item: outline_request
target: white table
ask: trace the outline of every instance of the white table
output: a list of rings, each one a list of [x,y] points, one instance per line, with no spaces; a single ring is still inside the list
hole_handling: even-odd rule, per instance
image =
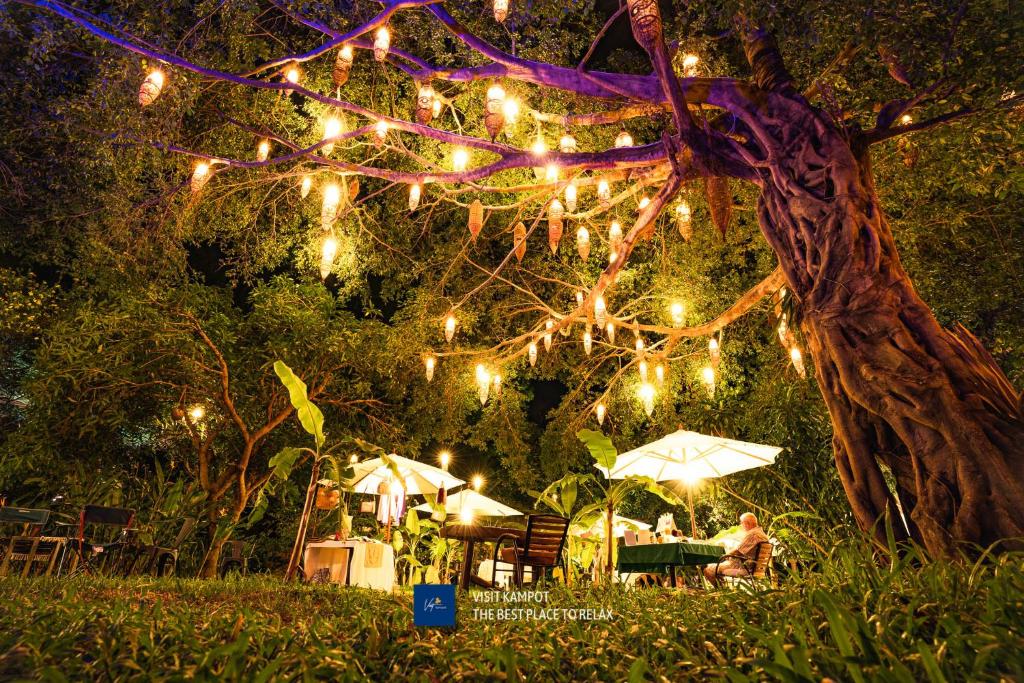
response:
[[[310,579],[317,570],[325,568],[330,569],[330,578],[332,582],[365,587],[388,591],[392,591],[395,584],[395,565],[393,546],[376,541],[351,539],[344,541],[331,540],[308,543],[305,550],[303,567],[306,578]],[[345,548],[349,549],[350,557],[347,569],[343,562]]]

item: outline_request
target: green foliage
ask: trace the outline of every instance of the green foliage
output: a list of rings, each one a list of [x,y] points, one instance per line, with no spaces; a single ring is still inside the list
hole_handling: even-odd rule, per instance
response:
[[[277,375],[288,390],[291,403],[295,409],[304,430],[314,437],[315,444],[318,451],[323,445],[325,440],[323,432],[324,416],[320,410],[308,397],[306,384],[282,361],[275,361],[273,367]]]

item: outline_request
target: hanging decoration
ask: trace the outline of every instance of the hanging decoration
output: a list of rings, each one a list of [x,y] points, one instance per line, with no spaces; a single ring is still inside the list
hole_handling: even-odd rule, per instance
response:
[[[629,132],[623,129],[617,136],[614,143],[616,148],[633,147],[633,139]]]
[[[638,362],[637,368],[641,381],[646,382],[648,378],[648,372],[649,370],[648,363],[643,359]]]
[[[534,142],[531,146],[531,152],[534,156],[541,157],[545,156],[548,152],[548,148],[540,130],[538,130],[537,136]],[[546,169],[542,166],[538,166],[533,168],[536,178],[540,179],[544,177]]]
[[[615,342],[616,327],[614,322],[609,321],[606,326],[606,333],[608,337],[610,343],[614,344]]]
[[[468,165],[469,157],[468,151],[464,148],[458,147],[453,151],[452,162],[453,170],[456,172],[461,172],[465,171]]]
[[[444,328],[444,333],[446,342],[451,343],[455,333],[457,324],[457,320],[453,313],[449,313],[445,319]]]
[[[331,116],[324,120],[324,132],[323,139],[326,141],[332,140],[342,133],[342,128],[341,121],[337,117]],[[332,141],[325,144],[321,147],[323,156],[330,156],[336,144]]]
[[[381,62],[385,61],[389,52],[391,39],[390,32],[387,26],[382,26],[376,31],[373,47],[374,56],[376,61]]]
[[[418,124],[426,125],[432,120],[433,116],[434,91],[430,83],[424,83],[419,85],[417,99],[415,117]]]
[[[339,48],[332,71],[332,78],[334,85],[338,88],[342,87],[347,82],[354,59],[354,52],[351,45],[345,43]]]
[[[592,350],[593,340],[591,332],[588,330],[583,333],[583,345],[585,353],[588,357],[590,355]]]
[[[196,165],[191,176],[190,185],[191,192],[196,193],[201,191],[210,178],[211,172],[209,163],[205,162],[199,162]]]
[[[530,366],[533,368],[536,364],[538,356],[538,348],[536,342],[530,342],[528,346],[528,358]]]
[[[486,95],[486,110],[484,122],[487,131],[492,141],[492,143],[505,126],[505,116],[503,112],[503,106],[506,94],[504,90],[498,83],[494,83],[488,89]]]
[[[554,199],[549,206],[548,213],[548,234],[549,246],[553,254],[557,253],[558,248],[563,232],[563,225],[564,207],[558,199]]]
[[[552,330],[555,324],[553,320],[549,318],[545,323],[545,328],[544,341],[545,351],[550,351],[552,344]]]
[[[270,146],[269,140],[263,138],[258,145],[257,149],[256,160],[259,162],[265,162],[269,158]]]
[[[495,398],[500,398],[502,385],[502,378],[500,374],[494,374],[492,382],[493,388],[493,394]]]
[[[575,181],[570,181],[565,187],[564,192],[566,209],[571,213],[575,212],[577,207],[577,201],[578,189]]]
[[[410,212],[414,212],[418,207],[421,198],[422,186],[418,183],[414,183],[410,185],[409,191],[408,206]]]
[[[806,379],[806,369],[804,365],[801,351],[797,346],[793,346],[790,350],[790,357],[793,365],[801,379]]]
[[[639,334],[638,330],[635,330],[636,337],[635,342],[635,349],[638,354],[642,354],[645,349],[645,344],[643,338]]]
[[[616,254],[621,250],[623,238],[623,233],[621,225],[618,220],[612,220],[609,230],[609,249]]]
[[[558,166],[554,164],[550,164],[545,167],[545,182],[554,184],[558,182],[559,178],[559,173]]]
[[[301,77],[301,73],[296,63],[292,63],[284,72],[284,81],[293,85],[298,85]],[[285,90],[285,95],[290,96],[293,91],[290,89]]]
[[[646,414],[650,418],[653,412],[656,392],[654,386],[646,381],[643,381],[638,390],[638,396]]]
[[[577,141],[570,133],[566,132],[559,140],[559,146],[560,152],[568,154],[569,153],[575,153],[577,150]]]
[[[300,188],[300,197],[304,199],[308,196],[311,190],[312,186],[312,176],[306,173],[302,178]]]
[[[638,207],[639,212],[642,212],[650,203],[650,197],[644,196],[639,200]]]
[[[506,20],[509,8],[509,0],[494,0],[493,5],[493,11],[494,17],[497,22],[502,23]]]
[[[577,250],[581,259],[586,262],[589,257],[591,245],[589,231],[585,226],[580,226],[576,234],[576,238]]]
[[[481,200],[477,199],[472,202],[469,208],[468,227],[473,241],[475,242],[482,228],[483,220],[483,206]]]
[[[387,122],[383,120],[378,120],[374,128],[375,133],[374,138],[375,145],[379,147],[386,141],[387,133],[388,135],[389,126]]]
[[[692,237],[693,232],[692,225],[692,212],[689,203],[683,199],[676,207],[676,226],[679,233],[686,242],[689,242]]]
[[[432,354],[427,354],[424,358],[425,372],[427,381],[431,382],[434,376],[434,372],[436,367],[437,358]]]
[[[575,298],[577,307],[580,307],[584,304],[585,296],[582,290],[576,290],[575,294]]]
[[[602,178],[599,181],[597,185],[597,196],[603,207],[606,206],[610,200],[611,197],[610,186],[607,180]]]
[[[478,388],[478,396],[482,405],[485,405],[488,399],[491,383],[491,378],[490,374],[486,369],[483,364],[478,364],[475,371]]]
[[[713,336],[709,339],[709,354],[711,367],[716,370],[720,362],[721,358],[719,343],[718,339]]]
[[[594,316],[596,325],[600,328],[604,328],[606,320],[607,312],[606,302],[603,295],[599,295],[595,298],[594,307]]]
[[[712,221],[724,238],[732,219],[733,202],[730,182],[728,178],[720,176],[705,177],[704,183],[707,200]]]
[[[656,43],[662,32],[661,18],[657,0],[627,0],[627,4],[633,36],[637,42],[649,53],[654,49]]]
[[[141,107],[145,107],[151,105],[160,96],[165,80],[163,72],[158,69],[153,69],[146,77],[140,86],[138,94],[138,101]]]
[[[714,398],[716,385],[716,381],[715,372],[713,368],[709,366],[705,366],[702,371],[702,379],[711,398]]]
[[[665,380],[666,372],[665,366],[661,363],[658,363],[655,367],[655,377],[658,384],[663,384]]]
[[[442,104],[440,100],[436,96],[432,105],[432,110],[433,118],[437,118],[441,113],[442,108]]]
[[[685,317],[685,307],[682,302],[675,301],[671,303],[669,310],[671,320],[674,326],[680,327],[684,323]]]
[[[518,118],[520,111],[520,105],[518,100],[513,97],[506,97],[503,102],[502,107],[502,111],[507,125],[514,125]]]
[[[322,240],[321,251],[320,274],[322,280],[326,280],[331,272],[338,249],[338,242],[332,232],[327,232]]]
[[[521,221],[515,225],[513,232],[514,244],[514,249],[517,259],[521,264],[526,252],[526,225]]]
[[[683,75],[688,78],[692,78],[697,76],[697,67],[700,60],[698,56],[691,53],[689,53],[684,55],[682,59]]]
[[[604,420],[606,415],[606,407],[603,402],[599,402],[596,407],[595,411],[597,420],[599,425],[603,425]]]
[[[329,231],[337,219],[341,196],[339,186],[333,182],[324,187],[321,212],[321,223],[323,230]]]

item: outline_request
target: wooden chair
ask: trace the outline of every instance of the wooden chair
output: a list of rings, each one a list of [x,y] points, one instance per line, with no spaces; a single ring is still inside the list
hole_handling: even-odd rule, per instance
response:
[[[0,507],[0,524],[9,525],[20,525],[20,532],[0,540],[0,576],[7,576],[12,562],[24,562],[20,576],[29,576],[35,566],[43,565],[42,575],[51,575],[64,539],[41,536],[50,515],[50,510],[10,507]]]
[[[716,568],[716,578],[733,584],[744,581],[753,586],[758,582],[769,580],[770,566],[774,548],[772,542],[764,541],[758,544],[754,558],[750,559],[742,555],[730,554],[722,556]],[[722,561],[729,558],[741,560],[747,572],[746,576],[732,577],[720,574]]]
[[[562,552],[569,527],[569,519],[555,515],[529,515],[524,537],[513,534],[504,534],[497,539],[494,549],[492,577],[492,585],[497,586],[497,568],[499,559],[513,566],[513,583],[517,586],[523,586],[523,567],[530,567],[533,580],[544,576],[546,570],[563,564],[563,575],[567,575],[567,570],[562,561]],[[502,547],[503,543],[512,540],[512,547]]]

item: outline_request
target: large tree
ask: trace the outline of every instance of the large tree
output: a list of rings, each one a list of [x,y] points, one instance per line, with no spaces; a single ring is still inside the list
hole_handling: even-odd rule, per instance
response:
[[[307,173],[343,179],[361,178],[414,188],[432,201],[418,210],[427,218],[489,196],[487,207],[469,207],[471,230],[484,221],[523,222],[524,241],[547,219],[549,240],[557,248],[562,192],[598,188],[603,197],[565,215],[582,226],[593,225],[649,187],[657,189],[618,238],[608,240],[615,257],[591,279],[555,283],[587,290],[567,312],[508,274],[514,249],[489,266],[477,265],[460,251],[451,255],[484,272],[482,280],[438,309],[440,296],[424,303],[419,313],[440,320],[458,312],[460,329],[472,328],[469,301],[491,284],[502,284],[521,302],[509,315],[533,319],[492,348],[433,353],[434,358],[464,357],[504,368],[551,334],[604,320],[658,340],[634,355],[608,339],[606,358],[630,357],[608,381],[613,384],[627,368],[665,359],[688,341],[718,334],[769,296],[778,301],[780,320],[801,328],[832,420],[835,461],[854,514],[867,529],[900,505],[907,516],[891,515],[898,538],[914,537],[939,554],[964,541],[983,545],[1024,535],[1021,398],[991,356],[965,328],[944,329],[916,291],[902,265],[872,175],[871,150],[898,137],[908,167],[920,152],[907,136],[981,115],[1019,122],[1012,64],[1019,63],[1005,27],[1019,20],[1008,3],[827,4],[819,12],[774,6],[695,3],[672,7],[670,33],[689,39],[700,29],[704,63],[727,72],[732,46],[740,47],[748,65],[738,77],[705,76],[666,35],[657,3],[637,0],[595,22],[593,15],[567,17],[557,33],[567,44],[553,48],[527,13],[514,7],[507,35],[486,15],[455,18],[437,1],[386,2],[376,14],[360,4],[344,11],[272,2],[273,28],[264,28],[261,15],[243,17],[265,31],[258,50],[210,37],[214,26],[240,17],[214,8],[179,37],[138,35],[124,23],[63,3],[25,0],[22,4],[62,18],[165,71],[162,97],[183,99],[174,116],[185,136],[165,120],[103,130],[119,145],[146,146],[201,161],[214,177],[236,173],[252,184],[273,188],[299,186]],[[734,303],[696,325],[660,324],[629,300],[605,313],[601,307],[629,285],[631,257],[653,236],[659,215],[676,215],[678,194],[703,181],[713,221],[725,232],[734,200],[727,178],[756,187],[758,225],[779,265]],[[497,93],[488,111],[484,90],[497,81],[536,86],[536,104],[527,111],[536,127],[570,130],[580,141],[545,152],[514,141]],[[799,88],[788,67],[794,61],[808,74],[804,57],[853,22],[868,26],[855,34]],[[609,51],[605,39],[627,20],[647,60],[646,68]],[[360,79],[346,62],[347,48],[358,54],[375,50],[389,68]],[[408,105],[367,82],[405,75],[418,86]],[[197,199],[182,203],[188,220],[201,213],[206,179],[200,172],[192,182]],[[250,158],[226,152],[261,137],[277,151]],[[325,139],[319,118],[333,114],[360,120]],[[445,170],[454,146],[473,151],[468,169]],[[864,88],[852,88],[840,73],[873,65]],[[628,122],[643,144],[626,139],[610,148],[610,133]],[[326,210],[324,241],[337,234],[335,211]],[[583,52],[575,67],[544,58],[546,51],[563,57]],[[284,36],[279,55],[265,59],[278,35]],[[556,7],[536,6],[538,17],[558,16]],[[785,329],[779,335],[789,350],[798,343]],[[596,70],[589,65],[599,57],[616,69]],[[772,28],[793,42],[777,47]],[[156,20],[143,14],[133,21],[143,28]],[[434,121],[435,100],[448,115]],[[376,39],[390,30],[390,49]],[[618,185],[605,198],[602,181]],[[447,274],[437,288],[444,297]]]

